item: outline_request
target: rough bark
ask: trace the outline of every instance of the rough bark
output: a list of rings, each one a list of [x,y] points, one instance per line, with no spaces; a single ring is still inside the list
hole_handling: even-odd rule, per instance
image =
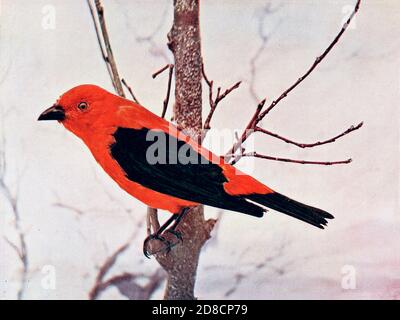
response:
[[[201,84],[202,76],[201,69],[202,63],[199,18],[199,0],[174,0],[174,20],[172,28],[168,35],[168,46],[174,55],[175,63],[175,95],[174,118],[178,126],[183,129],[193,137],[198,137],[202,128],[202,88]]]
[[[172,28],[168,35],[169,47],[174,54],[175,64],[175,95],[174,118],[178,126],[195,139],[201,138],[202,120],[202,88],[201,83],[202,77],[201,68],[202,64],[200,30],[199,25],[199,0],[174,0],[174,20]],[[168,300],[184,300],[195,299],[194,289],[201,248],[210,237],[210,233],[216,220],[205,220],[203,207],[199,206],[191,210],[179,225],[178,229],[182,234],[184,241],[171,249],[170,253],[156,254],[156,259],[168,274],[167,283],[164,298]]]

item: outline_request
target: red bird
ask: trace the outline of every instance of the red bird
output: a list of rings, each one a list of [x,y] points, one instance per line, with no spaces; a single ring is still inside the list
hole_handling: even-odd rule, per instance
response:
[[[64,93],[53,106],[43,112],[37,120],[58,120],[67,129],[83,140],[92,153],[95,159],[119,186],[131,195],[151,207],[170,211],[173,215],[164,226],[149,238],[163,240],[162,234],[171,223],[175,222],[168,231],[180,238],[180,234],[175,229],[181,219],[189,208],[201,204],[239,212],[262,218],[267,207],[299,219],[322,229],[333,216],[325,211],[300,203],[274,191],[254,178],[241,172],[197,143],[170,123],[141,106],[133,102],[110,93],[96,85],[80,85]]]

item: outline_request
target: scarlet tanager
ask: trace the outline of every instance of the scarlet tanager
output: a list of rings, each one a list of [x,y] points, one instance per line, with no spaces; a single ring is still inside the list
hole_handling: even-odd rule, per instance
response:
[[[267,207],[296,218],[322,229],[333,216],[323,210],[300,203],[274,191],[254,178],[241,172],[199,144],[170,123],[138,104],[113,94],[95,85],[81,85],[71,89],[62,95],[53,106],[43,112],[37,120],[56,120],[82,140],[92,153],[95,159],[112,179],[123,189],[131,195],[151,207],[169,211],[174,214],[169,220],[169,224],[176,221],[170,231],[178,237],[181,236],[175,230],[177,224],[188,208],[202,204],[258,217],[262,217]],[[163,147],[153,153],[149,152],[157,139],[164,140]],[[167,227],[163,227],[153,238],[162,238],[161,234]],[[187,161],[186,154],[190,154],[189,159],[194,161]],[[154,161],[158,159],[167,159],[167,161]]]

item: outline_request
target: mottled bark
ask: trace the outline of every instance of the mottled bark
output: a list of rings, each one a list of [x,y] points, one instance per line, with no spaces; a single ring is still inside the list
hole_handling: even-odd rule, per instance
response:
[[[193,137],[199,136],[202,126],[202,88],[201,84],[202,76],[201,69],[202,63],[199,18],[199,0],[174,0],[174,22],[171,30],[168,35],[168,45],[174,55],[175,63],[175,95],[174,118],[178,126],[183,129]]]
[[[202,77],[201,68],[202,64],[200,30],[199,25],[199,0],[174,0],[174,20],[172,28],[168,35],[169,47],[174,54],[175,62],[175,95],[174,118],[178,126],[193,138],[197,139],[201,136],[202,122],[202,90],[201,83]],[[210,233],[216,220],[205,220],[203,207],[199,206],[191,210],[179,225],[178,229],[182,234],[184,242],[174,246],[169,253],[156,255],[157,260],[168,274],[167,284],[164,298],[168,300],[184,300],[195,299],[194,290],[196,275],[201,249],[206,241],[210,238]]]
[[[214,226],[215,220],[211,219],[206,221],[204,218],[203,207],[199,206],[191,210],[177,228],[182,234],[183,242],[176,245],[169,253],[157,254],[156,257],[157,260],[167,273],[167,282],[164,299],[169,300],[191,300],[195,299],[194,290],[196,278],[196,274],[201,250],[204,244],[210,237],[210,233]],[[173,237],[168,237],[169,240],[176,241]]]

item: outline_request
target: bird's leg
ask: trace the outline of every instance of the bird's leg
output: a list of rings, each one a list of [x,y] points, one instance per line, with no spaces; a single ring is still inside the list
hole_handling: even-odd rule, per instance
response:
[[[176,229],[179,224],[184,217],[190,210],[190,208],[184,208],[179,214],[175,214],[170,217],[156,232],[148,236],[145,240],[143,244],[143,253],[148,259],[152,254],[160,252],[165,250],[165,251],[169,252],[171,248],[178,243],[172,243],[164,238],[163,235],[165,233],[170,233],[174,235],[179,241],[183,240],[181,232],[177,231]],[[163,249],[152,253],[147,250],[148,243],[152,240],[158,240],[162,242],[166,245]],[[169,229],[168,227],[172,222],[173,224]]]
[[[169,251],[171,247],[171,243],[162,236],[162,234],[172,222],[176,221],[176,219],[180,217],[178,217],[174,214],[154,233],[150,235],[144,240],[143,247],[143,251],[144,255],[148,258],[150,258],[150,255],[154,254],[156,252],[152,253],[147,250],[147,249],[149,241],[154,240],[158,240],[166,244],[166,250]]]
[[[190,208],[184,208],[179,214],[176,218],[174,223],[170,228],[165,231],[166,232],[173,234],[178,240],[183,241],[183,239],[181,234],[182,233],[176,230],[176,229],[179,224],[186,215],[190,210]]]

